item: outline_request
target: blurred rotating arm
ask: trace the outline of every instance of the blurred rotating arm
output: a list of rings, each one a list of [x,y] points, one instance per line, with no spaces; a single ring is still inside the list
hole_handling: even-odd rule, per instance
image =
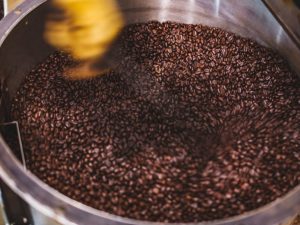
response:
[[[102,57],[109,49],[111,45],[119,33],[123,26],[123,19],[121,13],[115,0],[52,0],[51,3],[55,12],[51,13],[46,23],[46,29],[45,38],[53,46],[70,53],[75,59],[81,62],[76,69],[68,73],[70,77],[75,79],[86,78],[101,74],[101,71],[93,71],[92,66],[91,65]]]

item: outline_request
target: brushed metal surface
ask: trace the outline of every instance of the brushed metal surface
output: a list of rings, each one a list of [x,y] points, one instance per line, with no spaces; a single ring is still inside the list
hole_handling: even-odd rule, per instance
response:
[[[266,5],[283,26],[283,27],[289,34],[293,39],[299,48],[300,46],[300,8],[297,4],[296,6],[296,1],[290,0],[262,0],[264,1]]]

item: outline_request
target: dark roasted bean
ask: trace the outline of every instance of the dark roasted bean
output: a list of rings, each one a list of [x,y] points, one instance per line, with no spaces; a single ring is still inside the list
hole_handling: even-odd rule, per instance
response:
[[[114,70],[100,77],[83,81],[67,81],[62,75],[63,68],[73,64],[73,60],[64,53],[55,53],[25,77],[12,106],[12,115],[20,124],[28,168],[42,180],[64,194],[92,207],[122,216],[144,220],[166,222],[195,222],[224,218],[243,213],[266,204],[280,197],[300,183],[300,89],[299,80],[282,57],[272,50],[261,46],[253,41],[219,29],[196,25],[186,25],[168,22],[164,23],[151,22],[144,24],[129,25],[123,32],[120,47],[116,50],[121,60]]]

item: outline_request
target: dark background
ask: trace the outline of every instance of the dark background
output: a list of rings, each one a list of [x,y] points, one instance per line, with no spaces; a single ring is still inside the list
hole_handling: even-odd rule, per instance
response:
[[[0,0],[0,19],[2,19],[4,13],[3,12],[3,2],[4,1]]]

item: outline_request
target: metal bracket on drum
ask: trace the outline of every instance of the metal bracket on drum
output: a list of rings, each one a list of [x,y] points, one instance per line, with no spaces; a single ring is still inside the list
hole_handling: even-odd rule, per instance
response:
[[[5,224],[28,225],[34,225],[33,220],[31,212],[29,207],[27,203],[12,191],[9,188],[1,179],[0,183],[2,203],[3,203],[4,213],[5,219],[7,223]],[[18,158],[26,169],[25,159],[19,126],[17,121],[13,121],[11,122],[7,122],[0,124],[0,131],[2,136],[13,152],[17,159]]]

